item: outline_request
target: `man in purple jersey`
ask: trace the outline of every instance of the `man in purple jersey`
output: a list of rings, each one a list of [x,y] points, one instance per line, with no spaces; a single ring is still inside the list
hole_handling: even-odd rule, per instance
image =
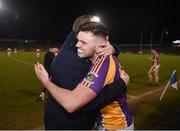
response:
[[[55,130],[62,129],[82,129],[86,130],[91,129],[94,125],[97,115],[99,109],[111,102],[119,96],[119,94],[126,92],[127,88],[122,79],[119,79],[112,84],[105,86],[109,88],[104,88],[97,97],[81,109],[76,112],[70,114],[55,100],[51,94],[48,94],[48,97],[45,103],[45,108],[44,119],[45,129],[48,130],[57,129]],[[90,15],[84,15],[77,17],[73,25],[73,29],[67,36],[59,53],[54,60],[51,67],[51,81],[58,86],[63,87],[69,90],[73,90],[77,85],[84,77],[88,71],[91,63],[86,59],[81,59],[77,54],[77,50],[76,46],[77,40],[77,34],[79,26],[84,23],[91,21],[95,21],[94,16]],[[113,46],[108,43],[102,43],[99,48],[97,52],[98,55],[107,54],[113,54],[117,56],[119,52],[118,46],[113,45]]]
[[[78,56],[81,58],[87,58],[93,63],[89,71],[81,82],[77,85],[75,89],[71,91],[57,86],[48,79],[48,75],[43,66],[39,63],[35,65],[35,69],[37,76],[44,86],[48,89],[50,93],[55,99],[58,103],[64,107],[64,109],[71,113],[81,108],[96,97],[106,85],[111,84],[116,80],[120,79],[119,63],[116,57],[111,55],[104,55],[98,56],[96,52],[98,49],[100,44],[108,42],[108,33],[106,28],[104,24],[95,22],[89,22],[81,25],[78,32],[78,41],[76,45],[77,49]],[[100,129],[114,130],[129,129],[133,129],[133,117],[127,103],[126,94],[124,93],[120,93],[118,98],[109,104],[103,107],[99,112],[98,121],[98,125]],[[122,70],[121,76],[127,85],[129,80],[128,76]]]

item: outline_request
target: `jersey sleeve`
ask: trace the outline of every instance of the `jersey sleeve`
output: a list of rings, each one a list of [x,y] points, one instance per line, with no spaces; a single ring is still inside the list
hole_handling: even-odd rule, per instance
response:
[[[85,77],[82,83],[86,86],[93,90],[96,94],[100,94],[99,93],[103,88],[105,86],[108,84],[112,83],[114,81],[116,72],[116,67],[113,57],[110,55],[106,56],[102,56],[98,57],[92,66],[90,70],[86,76]]]
[[[94,99],[81,109],[83,112],[87,113],[91,111],[98,110],[110,103],[116,99],[120,98],[121,95],[127,92],[127,87],[124,81],[120,78],[121,79],[116,80],[111,84],[105,86],[102,90],[95,98],[96,99]]]
[[[120,98],[122,94],[126,93],[127,89],[125,82],[120,78],[119,67],[119,63],[117,59],[111,55],[110,56],[102,57],[98,59],[97,60],[93,65],[91,69],[88,74],[83,81],[84,83],[85,84],[94,91],[96,92],[97,96],[90,102],[85,106],[81,109],[85,112],[93,111],[94,110],[98,110],[116,99]]]

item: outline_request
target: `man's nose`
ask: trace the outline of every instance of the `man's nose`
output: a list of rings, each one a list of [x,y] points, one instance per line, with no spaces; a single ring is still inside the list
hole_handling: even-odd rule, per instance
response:
[[[76,45],[76,47],[80,47],[80,42],[77,42]]]

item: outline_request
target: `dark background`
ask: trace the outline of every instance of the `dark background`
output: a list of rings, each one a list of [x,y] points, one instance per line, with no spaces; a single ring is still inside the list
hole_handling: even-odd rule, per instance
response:
[[[67,1],[61,0],[0,0],[2,6],[0,9],[0,39],[15,39],[48,40],[57,42],[62,43],[71,29],[74,20],[77,17],[84,14],[91,14],[99,16],[102,21],[107,25],[110,31],[110,40],[118,44],[136,44],[140,43],[140,39],[142,39],[144,43],[150,43],[151,38],[153,43],[160,43],[160,39],[162,38],[162,43],[171,43],[173,40],[180,39],[180,23],[179,6],[177,2],[172,0],[167,1],[153,0],[148,0],[140,1],[134,0],[130,1],[126,0],[121,0],[117,1],[111,0],[66,0]]]

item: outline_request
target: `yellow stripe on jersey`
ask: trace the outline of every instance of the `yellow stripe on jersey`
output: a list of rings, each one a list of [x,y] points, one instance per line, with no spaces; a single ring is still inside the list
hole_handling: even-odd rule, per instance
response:
[[[98,58],[97,58],[92,69],[90,70],[94,70],[94,69],[100,61],[101,60],[103,60]]]
[[[112,55],[108,55],[110,56],[102,56],[99,60],[98,58],[95,62],[95,65],[93,67],[90,72],[90,74],[92,74],[96,75],[100,69],[102,65],[103,64],[105,59],[107,58],[105,57],[109,57],[109,66],[108,70],[103,86],[107,85],[108,84],[113,83],[116,72],[116,67],[115,62]],[[90,86],[91,82],[85,79],[84,78],[83,83],[84,85],[89,86]]]
[[[104,56],[103,55],[95,66],[91,71],[92,72],[96,74],[99,70],[104,61],[106,57]]]
[[[123,129],[127,127],[127,125],[126,118],[124,114],[119,106],[118,102],[116,101],[115,101],[110,104],[106,106],[102,109],[100,111],[103,115],[103,122],[102,122],[104,126],[105,129],[112,130]]]
[[[96,73],[98,72],[104,61],[106,57],[104,56],[103,56],[99,59],[98,57],[96,60],[93,66],[93,67],[89,73],[91,74],[98,75]],[[91,85],[91,81],[89,81],[86,79],[85,79],[82,81],[83,85],[84,85],[88,87]]]
[[[109,67],[106,78],[104,84],[104,86],[108,84],[113,83],[116,72],[116,67],[115,62],[112,56],[113,55],[109,55]]]
[[[90,86],[91,82],[85,79],[82,81],[82,84],[88,87]]]

